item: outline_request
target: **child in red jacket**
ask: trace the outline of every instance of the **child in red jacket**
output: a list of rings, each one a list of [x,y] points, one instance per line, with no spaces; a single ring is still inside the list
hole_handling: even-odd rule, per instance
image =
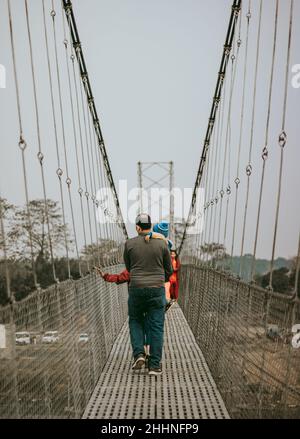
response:
[[[127,270],[127,269],[124,270],[118,274],[111,274],[102,272],[101,270],[96,267],[95,267],[100,275],[106,282],[115,283],[118,285],[120,284],[127,283],[125,282],[129,283],[130,279],[130,274]]]
[[[173,271],[172,275],[170,277],[170,293],[171,299],[175,300],[176,301],[178,300],[179,282],[179,272],[181,264],[178,256],[176,250],[171,250],[171,257],[172,261]]]

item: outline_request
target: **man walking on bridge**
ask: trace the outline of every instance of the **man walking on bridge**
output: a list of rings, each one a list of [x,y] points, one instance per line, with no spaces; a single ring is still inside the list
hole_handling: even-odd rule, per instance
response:
[[[150,356],[148,363],[149,375],[158,375],[162,374],[161,363],[163,340],[165,309],[166,301],[164,284],[169,278],[172,273],[172,266],[170,254],[168,247],[165,241],[157,239],[153,239],[148,242],[145,241],[145,236],[151,232],[151,217],[147,214],[140,214],[136,219],[136,229],[138,236],[127,241],[125,245],[124,254],[124,259],[126,267],[130,274],[129,294],[128,303],[129,324],[131,343],[133,351],[134,361],[132,368],[134,370],[140,369],[145,363],[144,342],[144,335],[145,319],[147,319],[147,326],[149,330]]]

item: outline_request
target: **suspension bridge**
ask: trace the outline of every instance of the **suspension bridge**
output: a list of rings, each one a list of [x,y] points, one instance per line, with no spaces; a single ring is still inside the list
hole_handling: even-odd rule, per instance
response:
[[[1,16],[6,18],[14,80],[15,124],[14,143],[0,146],[16,151],[15,159],[20,169],[20,188],[25,206],[22,210],[9,203],[7,186],[14,184],[13,176],[0,187],[1,276],[0,337],[0,418],[165,419],[300,418],[300,353],[299,344],[300,304],[299,282],[300,260],[299,217],[296,192],[300,182],[297,169],[299,128],[293,109],[290,75],[294,53],[299,52],[299,41],[296,37],[300,11],[294,0],[234,0],[228,14],[229,20],[214,92],[205,137],[197,160],[199,164],[188,217],[180,230],[174,229],[174,204],[170,202],[172,233],[179,245],[181,264],[179,302],[167,312],[162,377],[152,378],[143,370],[132,373],[127,313],[127,285],[106,284],[91,268],[99,264],[112,274],[123,270],[123,247],[128,235],[110,165],[92,87],[95,78],[90,78],[76,20],[76,3],[69,0],[42,0],[38,6],[29,0],[24,0],[22,7],[13,0],[7,0],[0,5]],[[295,229],[288,216],[296,223],[294,257],[285,292],[278,291],[276,256],[283,237]],[[257,283],[258,248],[262,241],[271,250],[265,285]],[[40,184],[41,197],[34,200],[33,173]],[[29,71],[30,85],[21,80],[24,69]],[[205,191],[203,206],[198,203],[203,187]],[[142,187],[142,165],[139,161],[139,182]],[[170,183],[173,179],[173,165],[170,161]],[[22,275],[25,280],[21,285],[16,282]],[[22,40],[17,36],[21,28],[23,33]],[[53,204],[50,197],[60,200]]]

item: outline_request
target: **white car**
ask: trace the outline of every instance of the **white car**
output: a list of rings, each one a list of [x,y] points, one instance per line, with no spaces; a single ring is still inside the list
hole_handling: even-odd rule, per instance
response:
[[[47,331],[42,338],[42,342],[45,343],[53,343],[58,342],[59,338],[58,331]]]
[[[85,343],[89,341],[89,338],[87,333],[81,333],[79,336],[78,342],[80,342]]]
[[[30,340],[30,333],[28,332],[18,332],[15,334],[16,340],[16,344],[19,345],[29,345],[31,341]]]

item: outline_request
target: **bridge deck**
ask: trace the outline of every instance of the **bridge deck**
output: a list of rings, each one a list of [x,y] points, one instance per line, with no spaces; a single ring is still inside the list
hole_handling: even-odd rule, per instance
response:
[[[165,341],[163,359],[163,374],[159,377],[149,377],[145,369],[133,372],[131,368],[132,359],[129,339],[128,322],[124,325],[115,343],[95,389],[82,418],[110,419],[172,419],[229,418],[228,413],[200,349],[197,344],[179,305],[174,305],[167,314],[165,329]]]

